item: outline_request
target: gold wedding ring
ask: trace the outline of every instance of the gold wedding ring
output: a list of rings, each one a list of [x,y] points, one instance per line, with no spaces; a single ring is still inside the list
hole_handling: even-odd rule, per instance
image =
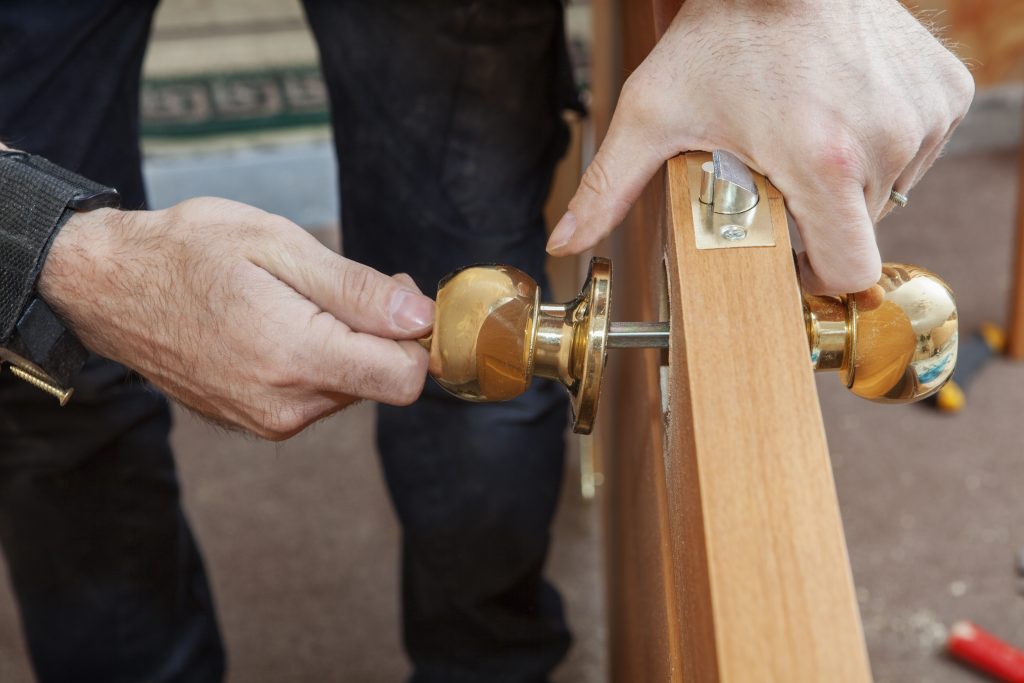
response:
[[[898,192],[894,189],[891,189],[889,200],[898,206],[902,208],[906,207],[908,203],[908,199],[907,195]]]

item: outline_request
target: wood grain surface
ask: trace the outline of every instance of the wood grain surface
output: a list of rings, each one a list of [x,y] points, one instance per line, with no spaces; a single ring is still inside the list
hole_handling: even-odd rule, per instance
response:
[[[618,320],[656,320],[668,294],[673,338],[665,376],[658,351],[614,351],[609,361],[598,435],[606,480],[603,492],[609,585],[610,664],[612,681],[863,682],[871,679],[807,345],[782,198],[772,189],[768,197],[776,233],[776,247],[698,251],[695,246],[684,158],[679,157],[659,173],[606,248],[614,259],[613,317]],[[620,8],[622,74],[634,69],[667,25],[679,3],[652,1],[624,2]]]
[[[677,618],[682,627],[684,681],[868,681],[870,674],[816,390],[808,358],[807,341],[782,196],[770,186],[768,194],[776,240],[776,247],[698,250],[694,239],[685,161],[680,157],[669,162],[667,179],[668,265],[673,332],[666,461],[674,581],[678,588]]]

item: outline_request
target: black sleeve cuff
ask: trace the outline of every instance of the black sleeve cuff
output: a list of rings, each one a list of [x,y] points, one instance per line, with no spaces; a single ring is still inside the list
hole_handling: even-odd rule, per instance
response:
[[[37,156],[9,151],[0,153],[0,346],[9,343],[19,321],[32,301],[37,280],[54,237],[73,211],[119,206],[117,191],[95,183]]]

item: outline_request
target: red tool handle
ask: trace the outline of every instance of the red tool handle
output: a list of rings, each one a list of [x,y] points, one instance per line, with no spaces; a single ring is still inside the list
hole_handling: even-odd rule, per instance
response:
[[[970,664],[1000,681],[1008,683],[1024,683],[1024,653],[983,630],[969,621],[959,621],[953,627],[947,642],[947,649],[955,657]]]

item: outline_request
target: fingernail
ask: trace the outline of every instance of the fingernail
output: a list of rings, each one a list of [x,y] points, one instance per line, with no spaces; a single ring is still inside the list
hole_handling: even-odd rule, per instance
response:
[[[420,331],[431,326],[434,318],[434,302],[429,298],[409,290],[403,290],[398,291],[393,297],[391,303],[391,312],[392,320],[401,328],[408,331]]]
[[[576,230],[576,220],[572,211],[567,211],[560,220],[551,234],[547,246],[547,250],[549,253],[559,249],[564,246],[570,241]]]

